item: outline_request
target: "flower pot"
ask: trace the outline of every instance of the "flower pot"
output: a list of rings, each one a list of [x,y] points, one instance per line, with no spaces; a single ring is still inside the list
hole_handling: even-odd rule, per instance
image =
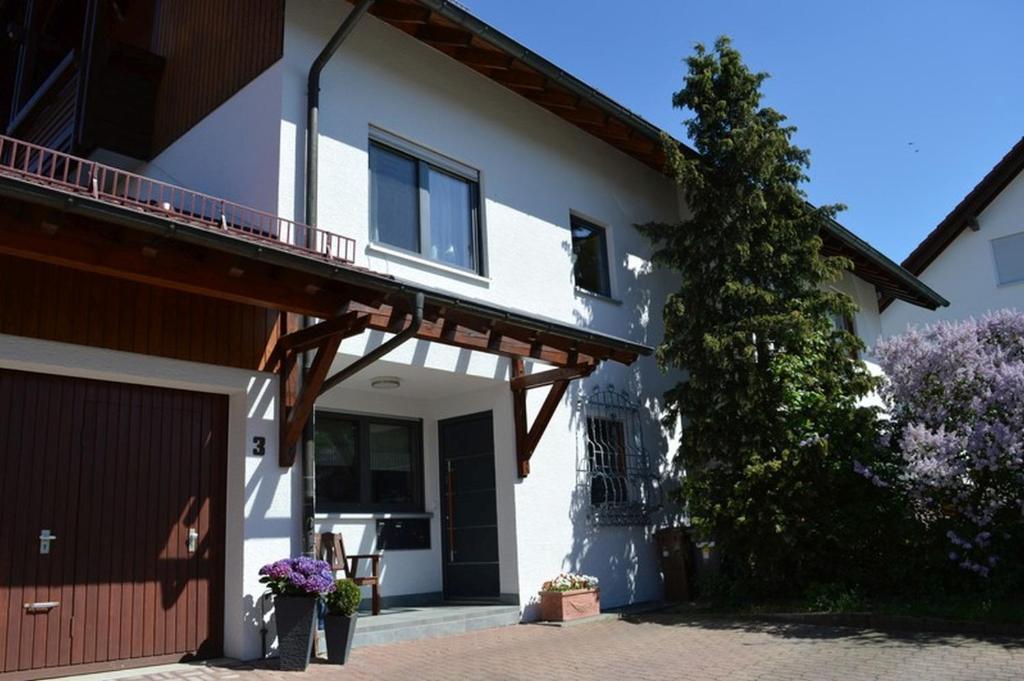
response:
[[[324,628],[327,650],[327,658],[329,663],[342,665],[346,663],[350,653],[356,627],[357,614],[352,616],[327,614],[324,619]]]
[[[292,671],[304,671],[308,665],[315,632],[315,614],[318,600],[316,596],[274,596],[274,615],[278,638],[279,665],[281,670]]]
[[[541,619],[548,621],[567,621],[594,616],[600,614],[599,589],[583,589],[559,592],[555,591],[540,591],[541,603]]]

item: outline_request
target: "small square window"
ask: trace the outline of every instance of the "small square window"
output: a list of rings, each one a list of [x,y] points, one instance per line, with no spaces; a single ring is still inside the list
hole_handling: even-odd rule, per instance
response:
[[[604,229],[573,216],[571,222],[572,249],[574,261],[574,279],[577,287],[602,296],[610,296],[610,289],[606,233]]]
[[[1001,285],[1024,281],[1024,232],[991,240],[995,261],[998,283]]]

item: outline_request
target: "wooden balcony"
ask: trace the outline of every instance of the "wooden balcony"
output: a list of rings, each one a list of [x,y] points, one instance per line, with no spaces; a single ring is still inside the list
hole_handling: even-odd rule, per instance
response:
[[[330,261],[353,263],[355,258],[356,244],[353,239],[312,227],[269,213],[199,192],[169,184],[45,147],[0,135],[0,174],[12,175],[30,182],[144,213],[164,217],[186,225],[229,233],[239,238],[267,243],[278,248],[315,254]]]

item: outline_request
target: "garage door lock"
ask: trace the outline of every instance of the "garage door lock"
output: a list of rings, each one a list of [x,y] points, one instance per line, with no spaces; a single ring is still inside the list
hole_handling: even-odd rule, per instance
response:
[[[51,542],[57,538],[49,529],[43,529],[39,537],[40,545],[39,550],[40,554],[49,554],[51,546],[50,547]]]

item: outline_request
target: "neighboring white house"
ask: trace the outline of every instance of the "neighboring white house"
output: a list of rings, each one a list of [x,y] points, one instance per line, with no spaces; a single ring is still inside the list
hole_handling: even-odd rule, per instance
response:
[[[659,170],[658,129],[449,2],[382,2],[357,24],[323,71],[320,96],[317,228],[356,240],[351,277],[384,274],[391,289],[426,291],[460,309],[475,306],[570,338],[574,335],[614,349],[594,372],[571,382],[551,412],[543,407],[545,391],[530,390],[526,406],[528,424],[541,413],[550,421],[523,468],[511,380],[516,362],[524,359],[527,376],[547,370],[542,362],[414,338],[321,396],[316,403],[315,530],[340,533],[349,553],[383,552],[381,590],[386,607],[471,599],[517,605],[526,621],[537,617],[534,602],[541,583],[564,570],[599,577],[604,608],[660,599],[663,582],[652,532],[677,520],[659,483],[671,469],[678,436],[663,426],[663,394],[681,375],[661,372],[649,352],[662,338],[662,304],[678,279],[651,266],[651,245],[633,228],[638,222],[679,220],[686,210],[672,181]],[[0,336],[0,367],[230,394],[223,653],[251,659],[261,651],[260,565],[303,550],[302,465],[279,466],[278,375],[86,347]],[[305,0],[285,4],[282,56],[148,162],[117,161],[130,170],[296,220],[303,220],[308,68],[352,8],[347,3]],[[941,297],[837,223],[823,235],[826,252],[848,256],[856,268],[835,285],[861,305],[852,329],[869,345],[881,332],[877,302],[882,293],[931,309],[944,303]],[[393,336],[378,329],[344,340],[331,371],[350,365]]]
[[[911,253],[903,262],[903,266],[949,300],[949,306],[930,311],[887,296],[882,303],[882,331],[885,336],[903,333],[909,326],[981,316],[988,312],[1005,308],[1024,310],[1024,171],[1024,138],[1022,138]]]

